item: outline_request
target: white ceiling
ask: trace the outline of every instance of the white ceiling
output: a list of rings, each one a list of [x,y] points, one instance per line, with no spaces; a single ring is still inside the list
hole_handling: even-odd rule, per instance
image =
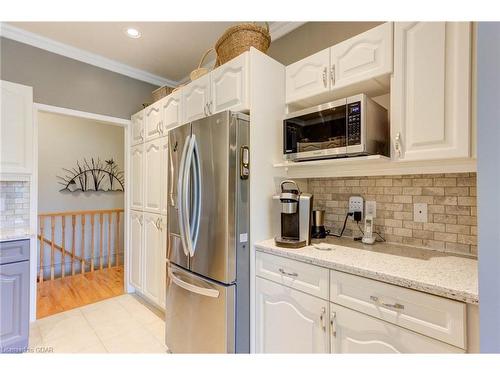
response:
[[[231,22],[11,22],[6,26],[11,26],[86,51],[172,81],[183,81],[192,70],[196,68],[204,51],[213,46],[224,30],[235,23]],[[274,37],[281,36],[297,27],[303,23],[285,23],[273,22],[271,30],[276,30]],[[126,36],[123,30],[128,27],[137,28],[141,33],[141,38],[133,39]]]

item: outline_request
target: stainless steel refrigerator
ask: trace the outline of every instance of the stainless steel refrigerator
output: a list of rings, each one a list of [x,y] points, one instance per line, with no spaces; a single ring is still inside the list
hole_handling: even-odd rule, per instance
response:
[[[172,353],[248,353],[250,344],[249,279],[250,268],[249,245],[249,119],[247,115],[227,111],[169,130],[168,173],[167,292],[166,301],[166,345]]]

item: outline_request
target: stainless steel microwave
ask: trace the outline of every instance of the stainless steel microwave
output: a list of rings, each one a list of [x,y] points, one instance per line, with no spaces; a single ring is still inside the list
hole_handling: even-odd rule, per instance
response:
[[[285,160],[299,161],[349,156],[381,154],[389,157],[389,135],[388,114],[386,109],[364,94],[359,94],[307,109],[288,114],[283,121],[283,151]]]

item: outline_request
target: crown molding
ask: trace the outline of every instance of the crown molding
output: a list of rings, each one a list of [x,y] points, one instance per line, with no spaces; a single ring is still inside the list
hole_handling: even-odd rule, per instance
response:
[[[301,26],[307,22],[269,22],[269,32],[271,36],[271,40],[273,41],[277,40],[287,34]],[[212,59],[201,66],[209,69],[214,66],[215,61],[216,60]],[[180,84],[185,84],[190,82],[190,78],[188,74],[177,83]]]
[[[2,22],[0,25],[0,36],[57,54],[126,76],[155,85],[160,86],[168,85],[175,88],[179,83],[176,81],[161,77],[140,69],[135,68],[111,59],[106,58],[100,55],[89,52],[24,30]]]
[[[272,42],[291,32],[292,31],[305,24],[307,22],[274,22],[270,23],[269,29],[271,36]]]

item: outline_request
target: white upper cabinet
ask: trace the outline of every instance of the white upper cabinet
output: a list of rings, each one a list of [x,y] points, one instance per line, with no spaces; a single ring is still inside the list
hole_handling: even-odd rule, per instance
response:
[[[149,106],[145,110],[145,134],[146,132],[145,140],[148,141],[159,137],[162,135],[163,131],[162,104],[163,106],[164,99],[160,99],[162,100],[156,102]]]
[[[330,90],[330,48],[329,48],[301,60],[286,67],[286,102],[288,103],[326,93]]]
[[[391,119],[392,154],[395,160],[412,160],[465,158],[470,156],[471,78],[471,24],[466,22],[396,22],[395,27],[395,54],[394,73],[391,88]]]
[[[166,138],[161,138],[146,143],[144,153],[144,210],[155,213],[160,213],[163,185],[163,180],[162,176],[166,174],[166,170],[163,169],[163,146],[166,142]]]
[[[130,211],[129,218],[129,225],[130,229],[129,236],[129,257],[130,263],[129,268],[130,282],[136,289],[141,290],[143,285],[143,259],[143,212]]]
[[[256,353],[329,353],[328,302],[323,300],[270,281],[257,277],[256,282]]]
[[[393,23],[385,23],[369,30],[334,46],[331,49],[331,75],[333,89],[339,88],[391,73],[393,66]]]
[[[249,87],[248,83],[249,69],[249,53],[244,53],[235,58],[211,72],[211,98],[209,106],[209,112],[216,113],[230,109],[236,111],[249,110],[249,97],[248,93]]]
[[[0,173],[15,173],[28,174],[32,173],[33,163],[33,123],[32,119],[33,107],[33,91],[31,87],[17,84],[6,81],[0,81],[1,95],[1,113],[0,136],[1,141],[0,158]]]
[[[141,111],[135,114],[131,117],[131,145],[141,144],[144,140],[144,111],[146,110],[141,110]]]
[[[209,114],[207,108],[210,102],[210,74],[206,74],[200,78],[190,83],[182,88],[182,99],[183,123],[187,123],[205,117]]]
[[[144,202],[144,145],[135,145],[130,150],[130,165],[131,171],[130,186],[129,184],[131,190],[130,195],[131,199],[130,200],[131,209],[142,210]]]
[[[176,91],[168,96],[162,101],[163,119],[163,133],[165,136],[168,130],[177,126],[181,124],[181,91]]]

